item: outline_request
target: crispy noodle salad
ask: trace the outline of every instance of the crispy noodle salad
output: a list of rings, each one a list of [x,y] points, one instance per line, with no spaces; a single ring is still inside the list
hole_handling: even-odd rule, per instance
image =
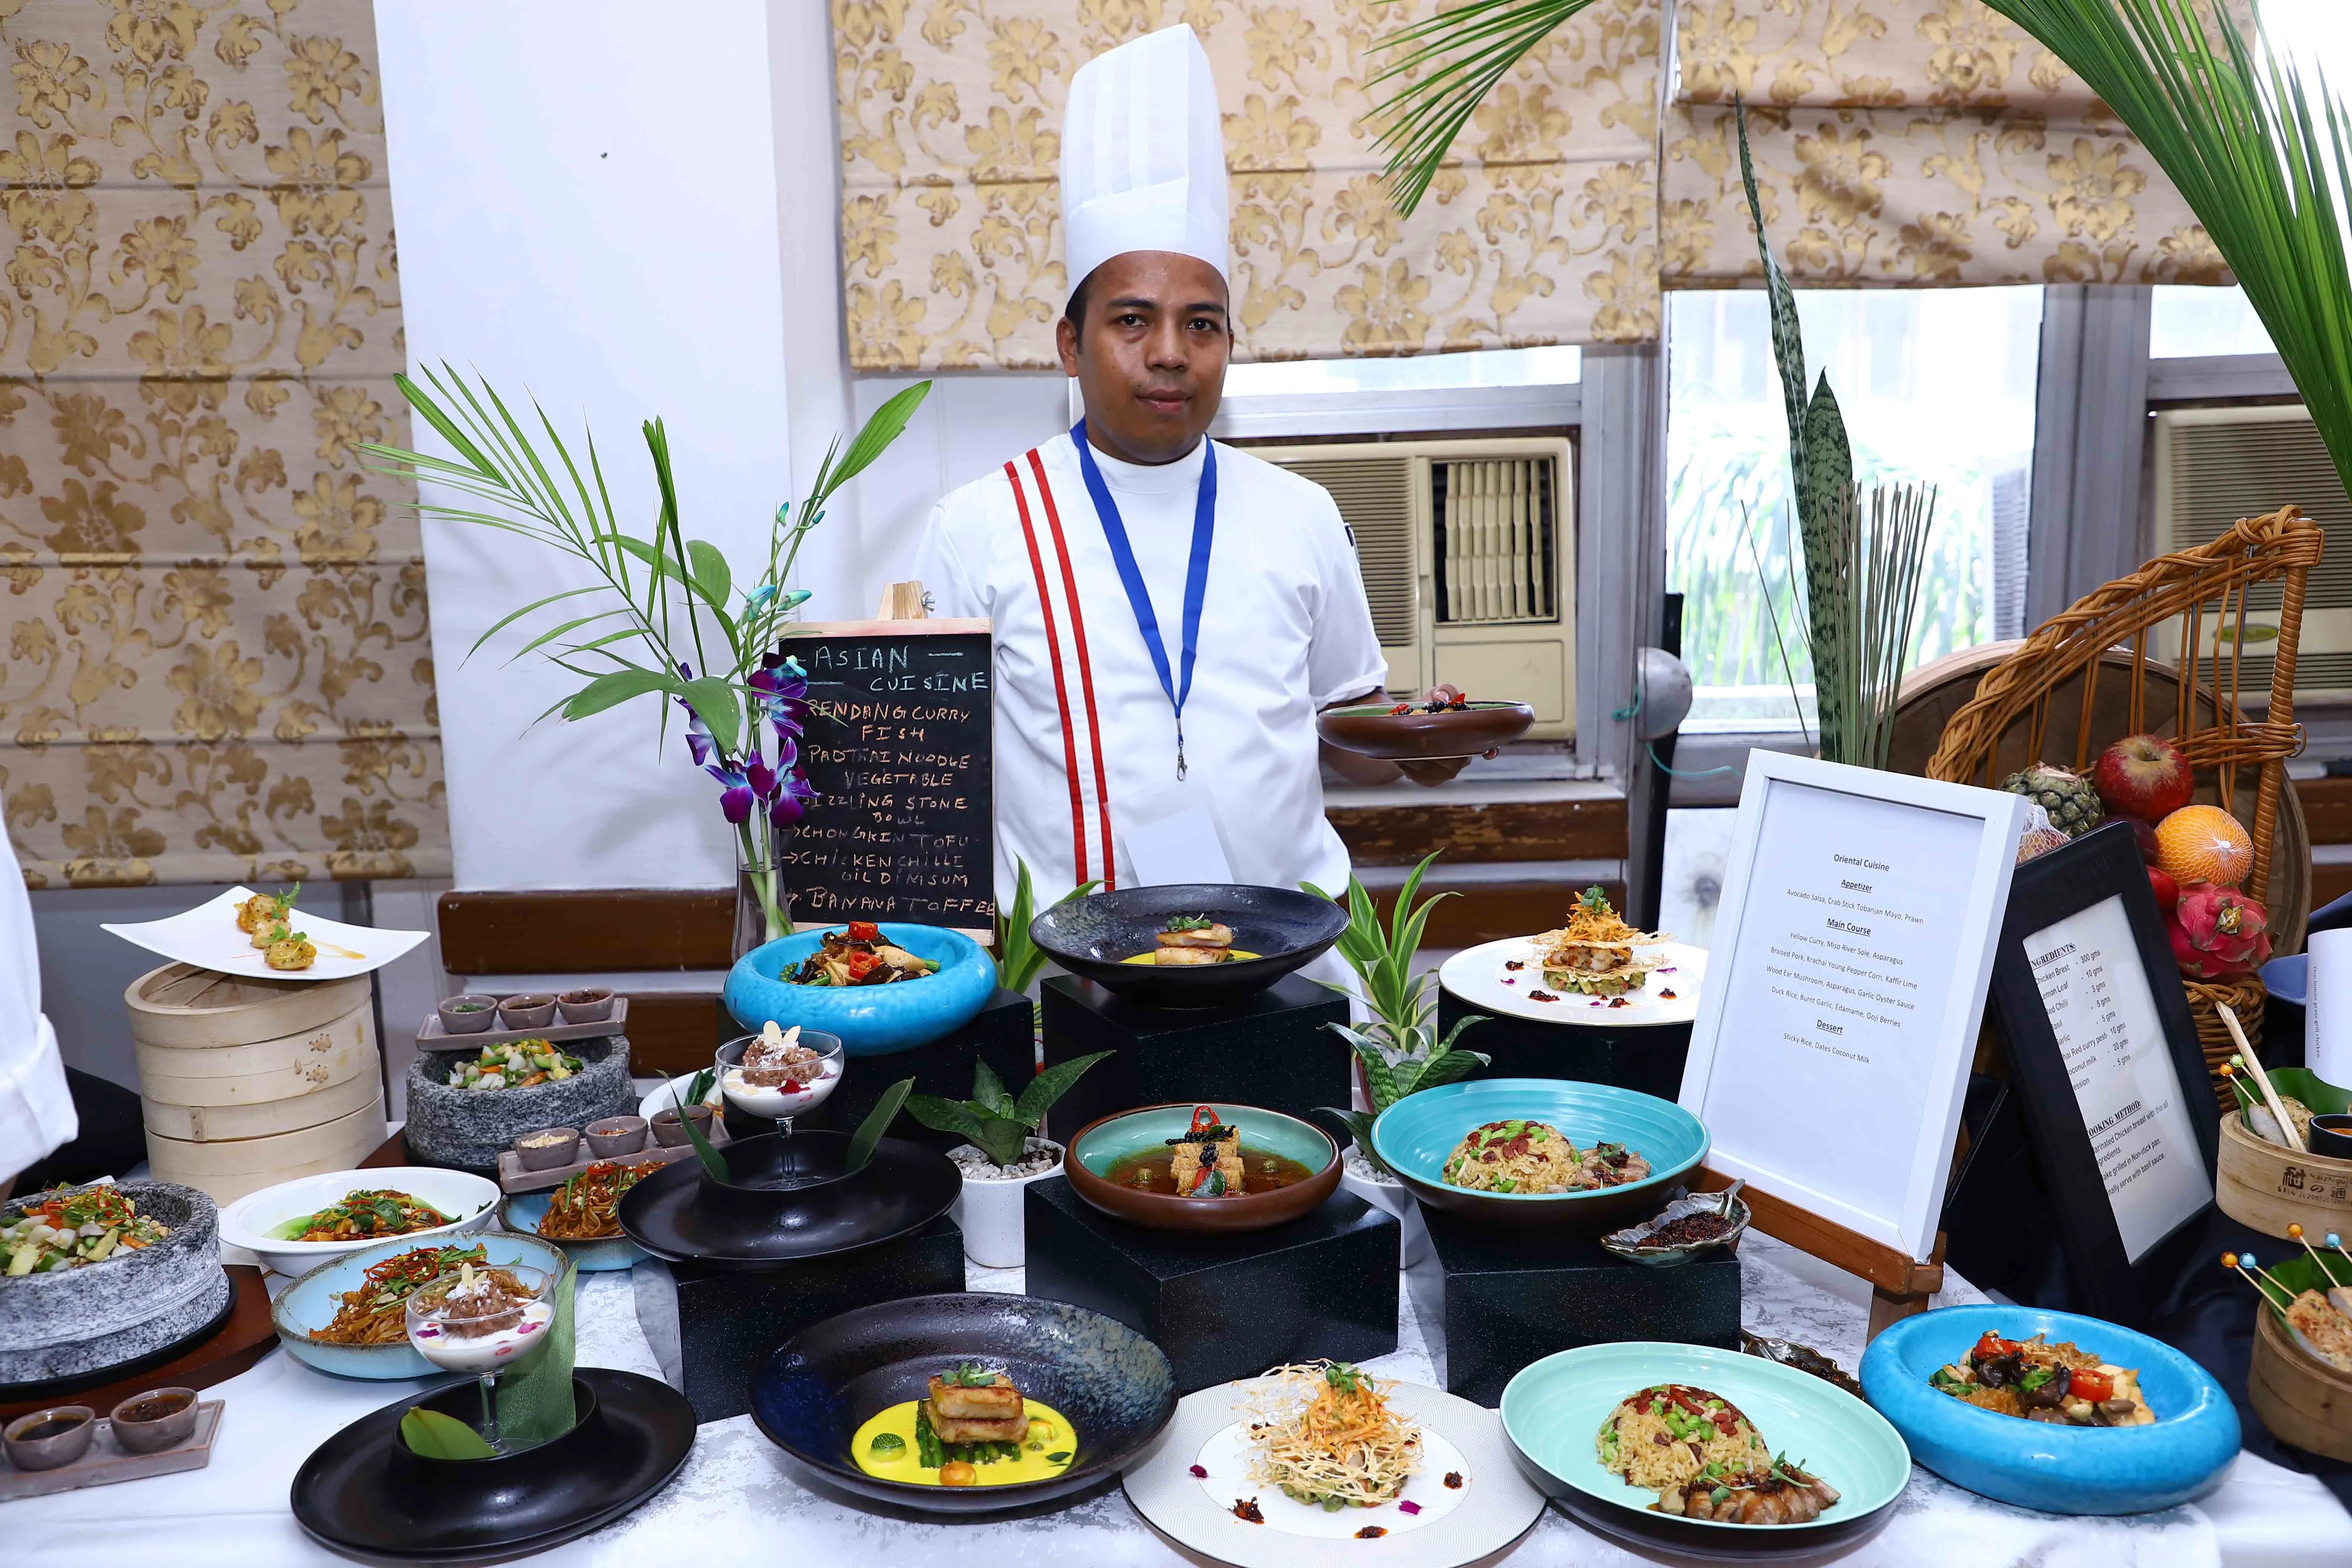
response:
[[[1249,1476],[1255,1483],[1276,1486],[1293,1499],[1336,1512],[1344,1507],[1373,1507],[1394,1500],[1423,1462],[1423,1442],[1419,1426],[1391,1410],[1388,1398],[1392,1386],[1342,1363],[1320,1362],[1278,1367],[1253,1384],[1242,1405],[1251,1452]]]
[[[151,1217],[138,1215],[133,1201],[110,1185],[98,1185],[68,1193],[49,1193],[26,1203],[12,1214],[0,1213],[0,1255],[5,1255],[7,1278],[50,1272],[102,1261],[122,1251],[141,1249],[168,1237],[170,1229]]]
[[[1569,911],[1567,926],[1533,938],[1546,984],[1555,989],[1611,997],[1641,988],[1648,973],[1663,961],[1654,949],[1671,939],[1664,932],[1645,932],[1622,920],[1598,886],[1589,887]],[[1652,948],[1652,956],[1643,959],[1638,949]]]

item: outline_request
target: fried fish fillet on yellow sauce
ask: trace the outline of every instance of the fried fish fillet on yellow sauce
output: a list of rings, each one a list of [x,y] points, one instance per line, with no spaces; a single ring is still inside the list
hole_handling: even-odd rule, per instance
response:
[[[927,1416],[941,1442],[1020,1441],[1028,1431],[1021,1392],[1010,1378],[1000,1373],[989,1383],[977,1385],[950,1384],[935,1374],[929,1379]]]

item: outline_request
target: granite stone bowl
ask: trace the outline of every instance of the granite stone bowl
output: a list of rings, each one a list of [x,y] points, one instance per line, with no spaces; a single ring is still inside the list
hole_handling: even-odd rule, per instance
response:
[[[1071,1140],[1062,1171],[1078,1198],[1112,1217],[1147,1228],[1209,1234],[1234,1234],[1269,1228],[1303,1215],[1324,1203],[1339,1186],[1342,1164],[1335,1141],[1315,1125],[1282,1113],[1248,1107],[1219,1105],[1212,1107],[1222,1123],[1239,1129],[1243,1159],[1274,1154],[1307,1166],[1308,1176],[1274,1191],[1204,1199],[1142,1190],[1109,1179],[1114,1165],[1133,1155],[1158,1152],[1189,1129],[1196,1105],[1183,1102],[1117,1112],[1088,1124]]]
[[[629,1046],[625,1035],[561,1043],[559,1049],[583,1061],[582,1070],[568,1079],[524,1088],[492,1089],[456,1089],[446,1082],[451,1064],[465,1058],[447,1052],[419,1052],[407,1073],[408,1117],[404,1134],[410,1154],[419,1162],[488,1175],[495,1173],[499,1155],[520,1134],[549,1127],[583,1127],[609,1117],[635,1113],[638,1099],[629,1073]]]
[[[1030,929],[1032,942],[1067,971],[1137,1002],[1175,1008],[1238,1005],[1326,952],[1347,928],[1348,913],[1340,905],[1303,891],[1250,885],[1171,884],[1118,889],[1055,904],[1034,917]],[[1213,965],[1171,966],[1127,962],[1152,951],[1169,919],[1181,916],[1210,918],[1232,928],[1234,950],[1255,955]]]
[[[938,1040],[972,1020],[996,990],[996,967],[984,950],[961,932],[944,928],[885,922],[878,927],[882,939],[940,967],[923,978],[888,984],[840,987],[797,984],[784,979],[818,949],[824,935],[843,928],[806,931],[762,944],[734,963],[722,990],[725,1007],[746,1033],[758,1033],[769,1021],[838,1037],[845,1057],[881,1056],[913,1049]]]
[[[751,1373],[751,1415],[762,1432],[818,1482],[880,1502],[930,1514],[974,1515],[1022,1508],[1077,1492],[1114,1474],[1147,1448],[1174,1415],[1177,1400],[1174,1373],[1165,1353],[1149,1339],[1110,1318],[1071,1304],[1020,1296],[969,1292],[907,1299],[860,1308],[815,1324],[778,1346]],[[860,1425],[891,1405],[924,1396],[929,1377],[968,1362],[1007,1373],[1025,1396],[1059,1411],[1075,1428],[1075,1455],[1067,1468],[1047,1479],[1003,1485],[931,1486],[879,1479],[858,1468],[850,1444]]]
[[[79,1377],[149,1359],[215,1324],[226,1310],[234,1289],[219,1258],[218,1213],[212,1199],[197,1189],[167,1183],[138,1182],[119,1184],[139,1211],[170,1228],[170,1235],[152,1246],[59,1271],[0,1279],[0,1398],[13,1386]],[[0,1207],[0,1218],[16,1218],[22,1202]]]

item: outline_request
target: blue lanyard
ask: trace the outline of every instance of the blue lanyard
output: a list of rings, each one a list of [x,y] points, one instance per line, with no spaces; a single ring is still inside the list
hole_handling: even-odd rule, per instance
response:
[[[1070,431],[1087,485],[1141,635],[1153,661],[1160,682],[1173,709],[1176,723],[1178,780],[1186,775],[1181,715],[1192,681],[1213,531],[1217,474],[1213,444],[1204,451],[1185,584],[1180,685],[1171,671],[1157,616],[1116,503],[1091,453],[1083,417]]]

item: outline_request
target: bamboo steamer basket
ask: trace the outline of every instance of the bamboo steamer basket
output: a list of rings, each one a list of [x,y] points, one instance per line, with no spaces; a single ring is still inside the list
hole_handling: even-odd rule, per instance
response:
[[[380,1089],[362,1109],[312,1127],[270,1136],[215,1141],[181,1140],[149,1130],[147,1139],[151,1167],[156,1178],[197,1187],[223,1205],[252,1192],[301,1176],[354,1168],[384,1142],[387,1130]]]
[[[2273,1310],[2259,1305],[2247,1384],[2249,1403],[2266,1428],[2283,1443],[2341,1461],[2352,1461],[2352,1376],[2305,1353],[2294,1345]]]
[[[142,975],[126,992],[152,1167],[159,1177],[197,1187],[221,1203],[278,1181],[354,1164],[384,1139],[382,1074],[370,976],[314,983],[227,975],[183,963],[171,963]]]
[[[2235,1112],[2221,1117],[2216,1189],[2217,1204],[2226,1215],[2267,1236],[2287,1240],[2289,1224],[2299,1224],[2306,1234],[2317,1237],[2332,1231],[2352,1236],[2352,1161],[2294,1152],[2258,1137],[2245,1128]]]

